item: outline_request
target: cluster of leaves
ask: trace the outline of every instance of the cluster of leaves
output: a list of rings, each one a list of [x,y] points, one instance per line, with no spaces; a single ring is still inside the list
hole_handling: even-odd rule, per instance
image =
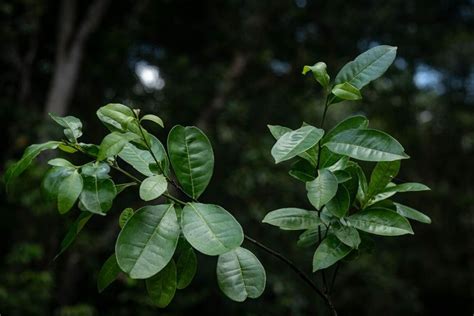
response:
[[[105,215],[111,210],[115,197],[129,187],[139,186],[139,197],[149,204],[137,210],[125,208],[120,215],[118,225],[122,228],[116,240],[115,251],[105,262],[99,273],[98,290],[102,291],[122,273],[133,279],[144,279],[151,299],[158,307],[165,307],[171,302],[177,289],[183,289],[191,283],[197,270],[196,250],[204,255],[218,256],[216,273],[219,287],[230,299],[241,302],[248,298],[257,298],[263,293],[266,281],[265,269],[255,255],[241,246],[245,236],[239,223],[228,211],[217,205],[200,203],[198,199],[206,189],[213,175],[214,155],[210,141],[199,128],[176,125],[169,131],[166,147],[143,127],[145,120],[163,127],[163,121],[157,116],[149,114],[141,117],[139,112],[121,104],[109,104],[97,110],[97,116],[110,131],[99,145],[78,142],[83,130],[81,120],[71,116],[63,117],[51,116],[54,121],[64,128],[65,139],[32,145],[27,148],[22,158],[7,170],[5,180],[8,189],[15,180],[43,150],[58,149],[68,154],[80,153],[91,158],[90,162],[77,166],[62,157],[48,161],[51,168],[45,175],[42,186],[45,196],[55,201],[61,215],[69,212],[77,202],[80,212],[61,244],[60,254],[68,248],[87,222],[95,215]],[[342,68],[332,84],[323,62],[304,67],[303,73],[312,72],[317,82],[323,87],[326,98],[321,129],[307,124],[296,130],[281,126],[269,125],[270,131],[277,141],[270,152],[277,163],[296,158],[288,174],[305,183],[308,200],[315,210],[296,208],[283,208],[268,213],[262,221],[285,230],[304,230],[297,243],[302,246],[317,246],[313,260],[313,272],[325,269],[359,249],[370,240],[368,235],[396,236],[414,233],[407,219],[428,223],[430,219],[420,212],[388,199],[397,193],[428,190],[425,185],[417,183],[396,184],[392,181],[399,171],[401,159],[409,158],[398,141],[384,132],[368,128],[368,120],[362,116],[348,117],[326,133],[322,128],[328,107],[336,103],[361,99],[360,89],[383,74],[395,59],[396,47],[377,46],[362,54]],[[355,160],[377,162],[368,182],[363,170]],[[129,177],[132,182],[116,184],[110,174],[112,169]],[[171,187],[187,196],[186,203],[172,194]],[[123,162],[135,170],[135,175],[121,168]],[[326,292],[323,296],[334,311]]]
[[[134,279],[144,279],[148,293],[155,305],[165,307],[171,302],[177,289],[183,289],[191,283],[197,270],[197,260],[195,250],[208,256],[218,256],[216,273],[219,286],[228,297],[236,301],[259,297],[265,289],[266,275],[263,266],[253,253],[241,247],[244,237],[243,229],[234,217],[221,206],[201,203],[197,200],[208,185],[213,174],[214,158],[212,147],[206,135],[196,127],[175,126],[169,131],[166,150],[162,143],[142,126],[144,121],[150,121],[162,127],[163,123],[159,117],[151,114],[140,117],[139,111],[120,104],[109,104],[97,110],[97,116],[110,131],[103,139],[100,145],[82,143],[77,140],[82,134],[82,122],[73,116],[61,117],[51,115],[52,119],[64,128],[65,140],[32,145],[27,148],[22,158],[7,170],[5,180],[8,189],[12,183],[43,150],[58,149],[68,154],[81,153],[91,158],[91,162],[78,166],[63,158],[54,158],[47,163],[52,167],[46,174],[42,183],[42,189],[46,197],[57,202],[59,213],[64,214],[70,211],[77,202],[79,214],[61,244],[60,254],[68,248],[87,222],[95,215],[105,215],[111,210],[114,198],[128,187],[139,186],[139,197],[149,204],[137,210],[125,208],[120,215],[118,225],[122,228],[116,240],[115,253],[108,258],[99,272],[98,289],[100,293],[115,280],[121,272]],[[111,169],[127,175],[132,182],[115,184],[110,174]],[[184,202],[170,193],[169,186],[173,186],[187,196],[189,202]],[[133,175],[118,165],[126,162],[138,175]]]
[[[308,200],[315,210],[309,210],[298,208],[283,208],[269,212],[262,221],[285,230],[304,230],[298,241],[298,245],[305,247],[317,245],[312,262],[313,272],[327,268],[352,253],[356,255],[359,248],[370,242],[370,234],[386,236],[396,236],[414,233],[408,219],[430,224],[429,217],[410,207],[394,202],[390,198],[397,193],[429,190],[428,186],[418,183],[409,183],[395,184],[392,180],[398,174],[401,160],[409,158],[401,144],[391,136],[381,131],[368,128],[368,120],[363,116],[358,115],[347,118],[328,131],[306,124],[295,130],[281,126],[269,125],[270,132],[277,141],[271,151],[276,163],[296,158],[289,172],[291,176],[305,183]],[[312,72],[316,80],[324,90],[326,99],[322,124],[326,112],[331,105],[346,100],[350,101],[361,99],[360,89],[383,74],[396,58],[396,47],[382,45],[372,48],[344,66],[339,72],[332,85],[326,70],[326,63],[320,62],[312,66],[305,66],[302,73]],[[377,162],[368,180],[362,168],[355,160]]]

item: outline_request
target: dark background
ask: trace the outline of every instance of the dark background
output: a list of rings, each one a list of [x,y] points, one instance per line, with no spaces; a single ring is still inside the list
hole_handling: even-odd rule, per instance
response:
[[[384,77],[365,88],[362,102],[337,104],[330,109],[326,127],[354,112],[368,115],[372,126],[387,131],[401,142],[412,159],[403,161],[398,180],[424,182],[432,188],[431,192],[400,195],[398,200],[426,212],[433,220],[432,225],[413,224],[416,235],[398,238],[376,237],[376,251],[341,266],[333,298],[341,315],[472,315],[473,290],[474,116],[474,2],[470,0],[368,1],[316,0],[240,1],[106,1],[48,1],[22,0],[0,2],[1,70],[0,119],[3,144],[0,159],[0,174],[30,143],[61,137],[61,130],[46,119],[47,112],[75,115],[84,121],[84,141],[98,142],[107,132],[94,116],[97,108],[109,102],[120,102],[161,116],[165,121],[165,131],[150,129],[163,139],[174,124],[197,125],[207,132],[215,149],[216,167],[212,182],[201,200],[222,205],[236,216],[248,234],[285,253],[309,273],[313,250],[296,248],[297,233],[283,232],[259,223],[266,212],[282,206],[307,206],[304,186],[287,175],[288,164],[274,165],[270,152],[273,140],[265,124],[279,124],[295,128],[304,120],[317,126],[321,113],[321,94],[311,77],[301,76],[302,65],[325,61],[332,78],[342,65],[375,44],[398,45],[398,57]],[[122,278],[100,295],[96,292],[95,280],[100,266],[112,252],[118,228],[115,220],[123,207],[141,205],[132,190],[117,199],[109,216],[92,220],[71,249],[56,262],[52,262],[62,238],[78,209],[63,217],[40,196],[39,184],[46,169],[44,162],[36,164],[17,183],[15,193],[7,197],[2,188],[0,195],[0,314],[5,315],[183,315],[197,312],[215,315],[310,315],[327,313],[321,301],[285,265],[250,245],[267,269],[267,289],[262,297],[239,305],[225,298],[216,285],[215,258],[199,256],[199,271],[193,285],[177,294],[171,305],[163,311],[152,308],[142,283]]]

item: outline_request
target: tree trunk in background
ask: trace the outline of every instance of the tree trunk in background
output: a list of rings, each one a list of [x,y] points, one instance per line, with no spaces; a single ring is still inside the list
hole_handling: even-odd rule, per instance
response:
[[[61,3],[58,25],[58,44],[56,48],[56,59],[52,82],[49,90],[44,114],[53,113],[62,116],[66,114],[69,104],[74,92],[74,87],[77,81],[84,51],[85,43],[90,36],[97,28],[110,1],[111,0],[96,0],[90,5],[87,13],[84,18],[79,24],[76,31],[74,30],[76,15],[76,0],[63,0]]]

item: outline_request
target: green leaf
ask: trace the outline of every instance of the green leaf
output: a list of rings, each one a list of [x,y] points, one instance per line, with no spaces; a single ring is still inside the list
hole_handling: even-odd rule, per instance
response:
[[[110,166],[107,163],[103,162],[91,162],[81,167],[81,169],[82,175],[87,176],[96,177],[99,179],[106,179],[110,178],[109,174],[110,170]]]
[[[347,165],[349,161],[349,157],[345,156],[344,156],[338,160],[333,164],[324,168],[332,172],[341,171],[346,168]]]
[[[93,215],[92,213],[86,212],[80,212],[79,216],[77,218],[69,228],[65,236],[61,242],[60,245],[60,249],[59,253],[55,256],[53,260],[55,260],[70,247],[75,240],[77,236],[83,228]]]
[[[378,162],[372,172],[370,180],[365,198],[365,202],[367,202],[378,193],[382,192],[385,188],[398,173],[400,166],[400,162],[398,159],[397,161],[385,162]]]
[[[74,143],[77,143],[77,139],[81,136],[82,136],[82,122],[77,118],[73,116],[60,117],[55,115],[49,112],[49,116],[58,124],[63,127],[64,127],[64,134],[68,140]]]
[[[135,116],[131,108],[124,105],[115,103],[111,103],[104,106],[98,109],[97,114],[98,118],[112,131],[125,132],[129,130],[130,122],[135,121]],[[139,134],[138,125],[136,127],[132,128],[132,132]]]
[[[121,231],[117,239],[115,249],[117,257],[117,261],[121,269],[134,279],[145,279],[154,275],[163,269],[170,261],[175,251],[177,244],[180,230],[173,204],[163,205],[146,206],[136,211]]]
[[[55,141],[50,141],[45,143],[31,145],[27,147],[21,159],[17,162],[12,165],[6,170],[4,178],[7,190],[10,190],[13,182],[31,163],[42,151],[50,149],[56,149],[61,142]]]
[[[393,203],[396,207],[396,212],[401,215],[407,218],[418,221],[422,223],[430,224],[431,223],[431,219],[426,215],[412,208],[398,203]]]
[[[310,163],[306,160],[300,159],[293,164],[290,171],[289,172],[290,176],[301,181],[306,182],[314,180],[316,171],[315,167]]]
[[[298,240],[297,242],[297,246],[299,247],[306,248],[314,245],[318,242],[319,238],[319,234],[321,231],[321,235],[324,236],[326,232],[326,228],[325,226],[321,226],[318,228],[308,229],[300,235]]]
[[[345,187],[344,185],[339,185],[336,194],[326,205],[327,210],[332,214],[337,217],[340,218],[345,216],[349,209],[350,203],[350,196],[348,191]]]
[[[121,152],[127,143],[134,140],[138,140],[140,137],[136,134],[128,132],[126,133],[113,132],[105,136],[100,145],[98,154],[97,159],[99,160],[103,160],[110,157],[117,155]]]
[[[328,88],[330,80],[330,78],[328,74],[327,73],[327,65],[323,62],[319,62],[311,66],[306,65],[303,67],[302,74],[304,75],[310,71],[313,73],[314,77],[319,84],[324,88]]]
[[[313,257],[313,272],[330,267],[332,265],[346,256],[351,252],[352,248],[348,246],[341,242],[338,238],[331,234],[329,234],[321,243],[316,250]]]
[[[337,171],[333,172],[337,179],[338,183],[344,183],[350,180],[351,178],[351,177],[350,173],[344,170],[335,170]]]
[[[49,165],[59,167],[64,167],[75,168],[75,166],[70,162],[64,159],[60,158],[55,158],[48,161],[48,163]]]
[[[191,198],[196,199],[204,192],[212,177],[214,164],[214,156],[211,144],[208,138],[201,130],[196,127],[184,127],[178,124],[169,132],[168,139],[168,149],[171,163],[177,178],[183,189]]]
[[[161,118],[155,115],[151,114],[146,114],[148,115],[143,116],[140,121],[144,121],[145,120],[150,121],[155,123],[161,127],[164,128],[164,124]]]
[[[362,99],[361,93],[360,93],[359,89],[358,89],[349,83],[348,82],[344,82],[344,83],[337,84],[332,90],[332,92],[336,97],[342,101],[343,100],[349,100],[353,101]],[[334,103],[338,103],[336,102],[331,102]]]
[[[183,289],[187,287],[192,281],[196,273],[197,269],[197,258],[193,248],[190,247],[183,251],[182,251],[177,260],[176,269],[177,267],[177,289]]]
[[[131,143],[127,143],[119,154],[119,157],[130,165],[136,170],[142,174],[146,176],[152,176],[156,173],[150,170],[150,164],[155,164],[155,161],[152,155],[148,150],[144,150],[139,148],[135,145]],[[150,135],[151,150],[157,159],[160,164],[158,167],[159,170],[164,170],[164,172],[167,176],[169,173],[169,163],[167,155],[164,147],[160,141],[154,136]]]
[[[290,128],[278,125],[267,125],[268,129],[269,127],[270,132],[275,139],[277,140],[286,133],[293,131]]]
[[[308,150],[317,144],[322,137],[324,133],[324,131],[311,126],[305,126],[296,130],[286,133],[278,139],[276,143],[273,147],[271,151],[272,155],[275,160],[275,164],[283,161],[288,160]]]
[[[299,154],[297,155],[300,157],[304,159],[309,162],[314,168],[317,164],[317,153],[318,147],[315,145],[306,151]],[[267,125],[273,137],[278,141],[285,133],[293,131],[292,129],[285,127],[277,125]],[[303,127],[307,126],[308,125],[304,125]]]
[[[268,213],[261,222],[276,226],[283,230],[301,230],[313,228],[323,224],[319,218],[317,212],[296,208],[284,208],[275,210]]]
[[[335,236],[342,242],[346,245],[352,248],[356,249],[360,246],[361,240],[358,232],[356,228],[345,226],[338,224],[333,230]]]
[[[419,183],[405,183],[397,185],[386,188],[381,192],[383,193],[387,193],[394,192],[399,193],[406,192],[410,192],[425,191],[430,190],[430,188],[423,184]]]
[[[342,159],[344,156],[332,152],[326,147],[322,147],[321,150],[320,159],[320,163],[319,168],[322,169],[326,169],[331,166],[332,166]]]
[[[318,177],[314,180],[306,183],[307,196],[311,204],[318,210],[319,210],[336,195],[338,186],[337,178],[335,177],[333,173],[326,169],[322,169],[318,171]]]
[[[388,209],[382,208],[375,208],[375,207],[354,214],[346,218],[347,224],[360,230],[373,234],[385,236],[397,236],[407,234],[413,234],[413,231],[408,221],[402,216]]]
[[[129,219],[133,216],[134,212],[135,211],[131,208],[125,208],[121,213],[119,217],[119,226],[122,230],[124,226],[125,226]]]
[[[71,146],[63,144],[59,144],[58,147],[61,151],[68,153],[74,153],[78,151],[77,149]]]
[[[166,266],[166,267],[154,276],[146,280],[146,285],[147,291],[154,305],[160,308],[164,308],[169,305],[175,295],[177,283],[177,275],[176,266],[174,260],[171,260]]]
[[[333,138],[333,137],[342,132],[351,129],[365,129],[367,128],[369,123],[368,119],[364,116],[360,115],[356,115],[347,118],[339,123],[327,133],[326,134],[321,141],[321,145],[327,142]]]
[[[112,180],[108,179],[102,179],[96,176],[84,176],[83,172],[83,188],[82,192],[79,197],[80,201],[86,210],[93,213],[101,215],[105,215],[112,205],[114,199],[116,195],[116,190],[115,185]]]
[[[149,177],[144,180],[143,181],[140,186],[139,194],[141,199],[145,201],[150,201],[155,199],[162,195],[167,189],[167,179],[162,175],[154,175],[156,176]]]
[[[397,47],[394,47],[385,45],[381,45],[370,49],[356,57],[356,59],[348,63],[340,70],[335,79],[336,84],[347,82],[360,89],[372,81],[380,77],[385,72],[395,59],[396,55]]]
[[[239,302],[243,302],[248,298],[258,298],[264,291],[266,283],[266,274],[264,268],[258,259],[253,253],[246,249],[240,247],[220,255],[218,259],[216,274],[219,286],[223,293],[232,300]]]
[[[80,148],[87,154],[93,157],[97,157],[99,150],[99,146],[95,144],[79,143]]]
[[[97,287],[99,293],[103,292],[113,281],[115,281],[121,271],[117,263],[116,257],[114,253],[107,259],[101,268],[98,275],[97,282]]]
[[[340,133],[334,136],[331,140],[324,144],[330,150],[335,153],[348,156],[358,160],[371,161],[390,161],[410,158],[404,152],[404,148],[391,136],[381,131],[370,129],[351,129]]]
[[[219,255],[229,251],[241,245],[244,237],[242,227],[231,214],[221,207],[216,205],[197,203],[188,203],[184,208],[182,214],[182,219],[181,223],[183,233],[186,239],[194,248],[203,253],[210,256]]]
[[[65,167],[54,167],[48,170],[43,179],[41,184],[42,196],[46,198],[46,200],[53,201],[57,203],[58,194],[63,180],[69,176],[74,172],[74,169]]]
[[[59,213],[63,214],[69,211],[73,206],[77,200],[81,193],[83,188],[83,180],[81,176],[77,170],[75,170],[68,176],[62,180],[58,192],[58,201],[57,201]]]
[[[115,185],[117,193],[116,193],[117,195],[124,191],[127,188],[133,186],[137,185],[136,184],[135,182],[127,182],[129,183],[125,183],[117,184]]]

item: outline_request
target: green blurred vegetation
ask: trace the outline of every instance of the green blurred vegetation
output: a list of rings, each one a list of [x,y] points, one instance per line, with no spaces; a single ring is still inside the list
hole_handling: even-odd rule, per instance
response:
[[[473,281],[474,129],[474,5],[472,0],[365,1],[315,0],[276,1],[125,1],[109,2],[102,18],[84,45],[78,75],[70,99],[64,106],[67,113],[81,118],[85,124],[84,141],[96,142],[107,133],[94,116],[98,107],[112,101],[142,108],[144,112],[157,113],[165,120],[166,131],[154,131],[162,138],[173,124],[197,125],[205,129],[214,147],[216,160],[215,173],[203,201],[223,205],[239,219],[247,233],[282,251],[309,271],[311,251],[296,248],[297,233],[287,234],[259,223],[265,213],[283,205],[306,206],[305,190],[298,182],[287,177],[285,165],[275,166],[269,153],[273,140],[265,124],[280,124],[295,128],[300,125],[303,116],[318,124],[321,113],[321,95],[313,80],[301,75],[302,66],[323,60],[332,78],[343,64],[375,44],[398,45],[398,58],[385,76],[364,90],[362,102],[338,104],[330,109],[327,127],[349,114],[362,113],[371,118],[371,126],[387,131],[401,142],[412,159],[403,162],[399,180],[424,182],[432,188],[431,192],[403,196],[403,202],[427,213],[434,220],[431,225],[414,224],[417,235],[393,239],[377,238],[374,252],[342,265],[335,288],[334,301],[341,315],[459,315],[472,313],[474,297]],[[234,315],[306,315],[325,310],[322,302],[281,263],[251,246],[268,271],[267,290],[260,299],[240,304],[229,301],[219,291],[215,278],[215,260],[199,255],[199,274],[191,286],[178,294],[171,307],[157,312],[146,298],[143,283],[122,278],[102,294],[97,294],[95,279],[101,265],[112,252],[118,227],[115,220],[124,207],[141,205],[134,194],[120,196],[107,218],[95,218],[85,229],[73,247],[57,261],[51,261],[74,215],[60,216],[54,206],[42,199],[39,186],[45,167],[39,164],[23,176],[12,194],[0,193],[0,313],[7,315],[181,315],[193,312]],[[19,157],[27,144],[40,141],[44,136],[61,137],[61,130],[51,126],[45,118],[47,101],[55,71],[62,12],[57,1],[17,0],[0,3],[1,69],[0,119],[3,143],[0,159],[2,169]],[[87,18],[89,2],[77,2],[73,27],[78,29]]]

